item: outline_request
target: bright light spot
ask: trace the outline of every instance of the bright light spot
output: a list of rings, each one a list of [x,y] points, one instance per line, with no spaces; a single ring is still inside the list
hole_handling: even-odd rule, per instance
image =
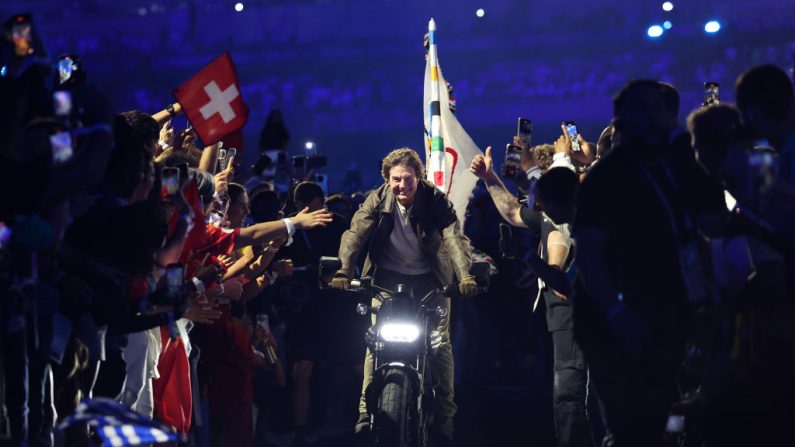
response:
[[[663,28],[667,30],[668,30],[672,28],[672,22],[670,21],[667,21],[663,22]]]
[[[662,4],[662,9],[667,12],[672,11],[674,7],[673,3],[667,1]]]
[[[235,9],[235,11],[239,12],[243,11],[244,7],[243,3],[237,2],[234,7]]]
[[[660,37],[663,33],[664,32],[663,28],[659,25],[653,25],[649,27],[647,31],[647,35],[652,38],[656,38]]]
[[[709,21],[705,24],[704,29],[707,33],[714,33],[718,32],[721,28],[721,26],[719,22],[715,20],[710,20],[712,21]]]
[[[314,149],[315,145],[314,142],[310,141],[307,141],[305,144],[305,148],[306,150],[310,150]]]
[[[485,10],[481,8],[476,11],[476,16],[479,17],[484,17],[485,13]]]
[[[141,16],[146,16],[147,12],[147,9],[144,7],[142,7],[138,9],[138,14]]]

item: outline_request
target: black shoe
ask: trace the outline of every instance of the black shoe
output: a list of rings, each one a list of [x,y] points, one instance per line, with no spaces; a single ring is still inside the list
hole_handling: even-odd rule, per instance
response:
[[[433,443],[436,447],[446,447],[454,445],[453,442],[453,422],[452,418],[434,415],[430,430],[430,436]]]
[[[357,435],[365,434],[369,434],[370,430],[370,418],[369,414],[365,413],[360,413],[355,426],[354,433]]]

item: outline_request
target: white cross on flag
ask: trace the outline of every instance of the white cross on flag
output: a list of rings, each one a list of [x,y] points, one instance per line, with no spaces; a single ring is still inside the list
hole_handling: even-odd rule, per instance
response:
[[[212,144],[222,140],[226,136],[241,129],[246,122],[249,111],[240,93],[240,87],[235,67],[228,52],[225,52],[176,89],[174,95],[183,108],[188,119],[204,144]]]

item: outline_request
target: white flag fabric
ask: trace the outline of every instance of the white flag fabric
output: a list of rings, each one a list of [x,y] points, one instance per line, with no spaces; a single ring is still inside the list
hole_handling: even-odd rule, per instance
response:
[[[447,195],[454,207],[459,220],[463,225],[467,204],[478,179],[468,171],[474,157],[482,152],[465,131],[451,110],[447,85],[438,62],[435,21],[431,19],[429,23],[429,49],[426,64],[424,83],[424,114],[427,179]]]

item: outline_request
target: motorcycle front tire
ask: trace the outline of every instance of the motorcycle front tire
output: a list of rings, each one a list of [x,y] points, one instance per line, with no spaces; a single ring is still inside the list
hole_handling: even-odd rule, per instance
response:
[[[411,447],[418,446],[418,428],[419,420],[416,408],[417,396],[415,383],[405,371],[397,369],[386,372],[374,419],[374,436],[375,445],[381,447]]]

